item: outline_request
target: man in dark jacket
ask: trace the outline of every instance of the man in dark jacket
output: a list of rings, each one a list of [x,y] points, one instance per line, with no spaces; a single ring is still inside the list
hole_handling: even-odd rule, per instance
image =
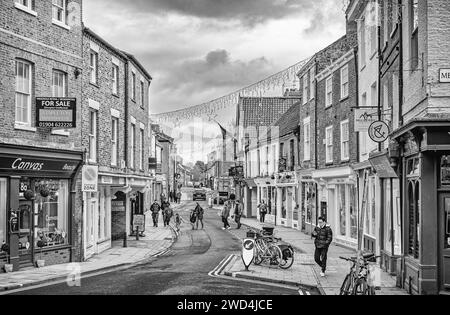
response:
[[[325,277],[328,250],[333,238],[331,227],[327,224],[324,217],[319,217],[318,222],[319,226],[316,227],[312,235],[315,239],[315,248],[316,246],[315,255],[315,260],[317,264],[321,267],[322,272],[320,273],[321,277]]]
[[[154,227],[158,227],[159,212],[161,209],[160,205],[158,204],[157,200],[155,200],[150,209],[152,213],[152,216]]]

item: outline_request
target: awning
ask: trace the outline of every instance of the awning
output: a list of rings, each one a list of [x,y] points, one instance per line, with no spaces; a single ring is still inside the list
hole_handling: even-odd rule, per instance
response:
[[[246,185],[250,188],[256,188],[257,186],[254,180],[252,179],[246,179],[245,181]]]
[[[387,155],[380,155],[382,156],[371,157],[369,160],[372,166],[375,170],[379,178],[398,178],[398,176],[394,169],[392,167]]]

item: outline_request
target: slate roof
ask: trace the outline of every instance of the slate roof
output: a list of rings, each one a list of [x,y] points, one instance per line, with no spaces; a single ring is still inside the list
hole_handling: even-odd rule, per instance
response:
[[[275,126],[280,127],[279,132],[280,137],[286,136],[287,135],[293,133],[300,123],[300,117],[299,119],[300,113],[301,101],[299,101],[293,105],[271,126]]]

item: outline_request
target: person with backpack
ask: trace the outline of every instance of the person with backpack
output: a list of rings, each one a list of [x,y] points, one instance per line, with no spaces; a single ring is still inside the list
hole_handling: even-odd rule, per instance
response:
[[[196,226],[197,231],[198,229],[199,222],[200,222],[203,230],[204,226],[203,221],[204,210],[199,204],[198,202],[195,210],[197,215]]]
[[[159,212],[161,209],[160,205],[158,204],[157,200],[155,200],[150,209],[152,213],[153,224],[154,227],[158,227],[159,213]]]
[[[191,209],[190,216],[190,221],[192,226],[192,230],[194,230],[194,227],[197,220],[197,213],[196,208],[192,210]]]
[[[242,204],[237,200],[235,205],[234,208],[234,217],[235,221],[237,224],[237,229],[240,229],[241,227],[241,219],[243,212]]]
[[[313,230],[312,236],[315,240],[315,261],[321,268],[321,274],[320,272],[321,277],[325,277],[327,258],[328,249],[331,244],[333,239],[333,235],[331,227],[326,222],[325,217],[319,217],[318,222],[319,225]]]
[[[265,222],[265,217],[267,213],[267,204],[266,206],[264,199],[261,204],[258,206],[260,213],[260,222],[263,223]]]

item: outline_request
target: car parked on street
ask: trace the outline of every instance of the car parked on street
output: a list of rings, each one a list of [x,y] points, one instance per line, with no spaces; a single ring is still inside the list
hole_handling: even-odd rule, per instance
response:
[[[194,191],[193,196],[193,201],[200,200],[206,201],[206,192],[204,190],[198,189]]]

